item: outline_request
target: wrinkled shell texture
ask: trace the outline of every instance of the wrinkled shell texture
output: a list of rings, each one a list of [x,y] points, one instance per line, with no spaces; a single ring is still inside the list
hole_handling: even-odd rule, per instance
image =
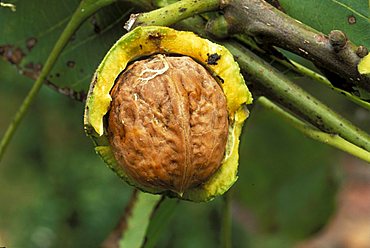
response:
[[[114,87],[111,92],[112,100],[108,118],[108,134],[115,158],[130,178],[141,185],[161,191],[170,190],[178,193],[182,193],[207,181],[220,166],[224,155],[228,132],[228,116],[225,96],[220,86],[207,70],[189,57],[183,56],[179,57],[173,56],[156,55],[144,60],[138,61],[130,65],[117,79]]]

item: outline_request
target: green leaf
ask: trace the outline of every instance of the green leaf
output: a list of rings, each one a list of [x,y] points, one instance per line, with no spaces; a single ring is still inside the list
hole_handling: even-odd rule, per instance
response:
[[[162,196],[149,194],[138,191],[136,196],[136,200],[133,204],[132,208],[131,213],[127,220],[127,227],[124,231],[123,235],[119,243],[119,247],[123,248],[128,247],[132,248],[141,247],[144,241],[147,228],[151,219],[151,216],[154,210]]]
[[[79,3],[79,1],[75,0],[57,1],[52,3],[46,0],[40,0],[36,1],[16,1],[16,11],[14,12],[4,8],[0,8],[0,56],[2,56],[8,61],[13,63],[20,72],[29,77],[35,79],[40,71],[53,46]],[[103,56],[119,37],[124,34],[123,24],[128,14],[131,9],[125,3],[116,3],[104,8],[86,21],[75,34],[62,53],[53,69],[47,78],[48,81],[60,87],[68,87],[77,91],[88,88],[89,83],[96,68]]]
[[[352,42],[357,45],[362,45],[370,47],[370,37],[369,33],[370,27],[368,2],[364,0],[312,0],[308,1],[292,0],[280,0],[279,2],[287,14],[316,29],[317,30],[327,34],[332,30],[338,29],[344,31]]]
[[[173,214],[175,209],[179,202],[179,200],[166,198],[162,198],[162,200],[159,204],[155,211],[148,227],[144,245],[142,246],[146,248],[150,248],[155,247],[155,246],[161,235],[168,225]]]

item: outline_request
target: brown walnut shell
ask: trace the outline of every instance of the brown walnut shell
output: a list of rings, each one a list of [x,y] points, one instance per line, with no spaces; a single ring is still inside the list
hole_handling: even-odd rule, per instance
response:
[[[134,62],[117,78],[115,85],[111,92],[112,100],[108,118],[108,136],[115,157],[118,163],[132,180],[143,186],[161,190],[170,190],[181,194],[188,189],[195,187],[207,181],[210,177],[220,166],[224,156],[228,132],[228,116],[226,100],[222,90],[216,81],[205,68],[189,57],[156,55],[147,59]]]

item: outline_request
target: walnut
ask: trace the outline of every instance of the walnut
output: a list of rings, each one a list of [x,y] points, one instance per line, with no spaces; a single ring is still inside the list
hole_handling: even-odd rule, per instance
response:
[[[224,156],[228,133],[228,115],[226,101],[223,91],[216,81],[205,68],[189,57],[156,55],[147,59],[134,62],[117,78],[115,85],[111,92],[112,100],[108,117],[108,137],[116,160],[129,177],[141,185],[165,191],[170,190],[181,194],[188,189],[195,187],[207,181],[220,166]]]

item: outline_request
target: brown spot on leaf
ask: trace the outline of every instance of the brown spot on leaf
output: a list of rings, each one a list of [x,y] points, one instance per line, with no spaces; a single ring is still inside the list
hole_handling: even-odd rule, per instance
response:
[[[184,7],[180,8],[179,7],[179,12],[182,13],[186,11],[188,9],[186,8],[182,8]]]
[[[37,44],[37,39],[34,37],[30,37],[32,38],[27,39],[26,44],[28,51],[31,51],[33,47]]]
[[[349,17],[348,15],[348,23],[351,24],[351,25],[356,23],[356,17],[354,15],[350,15]]]
[[[35,63],[31,62],[27,64],[26,63],[25,68],[29,69],[33,69],[34,68],[34,64]]]
[[[68,60],[67,65],[69,68],[74,68],[76,63],[74,62],[76,61],[69,61]]]
[[[86,92],[82,91],[77,92],[70,88],[66,87],[60,87],[57,85],[48,80],[45,80],[45,85],[46,85],[57,92],[70,98],[71,99],[78,101],[83,102],[86,100],[86,96],[87,96]]]
[[[41,71],[42,67],[43,66],[39,63],[35,64],[35,69],[39,71]]]
[[[19,65],[25,55],[22,50],[18,47],[17,47],[10,45],[2,45],[4,46],[0,46],[0,56],[4,58],[4,59],[12,64]]]
[[[40,63],[35,63],[31,62],[27,64],[26,64],[24,68],[25,68],[22,72],[22,74],[32,79],[36,80],[41,72],[42,66]]]

